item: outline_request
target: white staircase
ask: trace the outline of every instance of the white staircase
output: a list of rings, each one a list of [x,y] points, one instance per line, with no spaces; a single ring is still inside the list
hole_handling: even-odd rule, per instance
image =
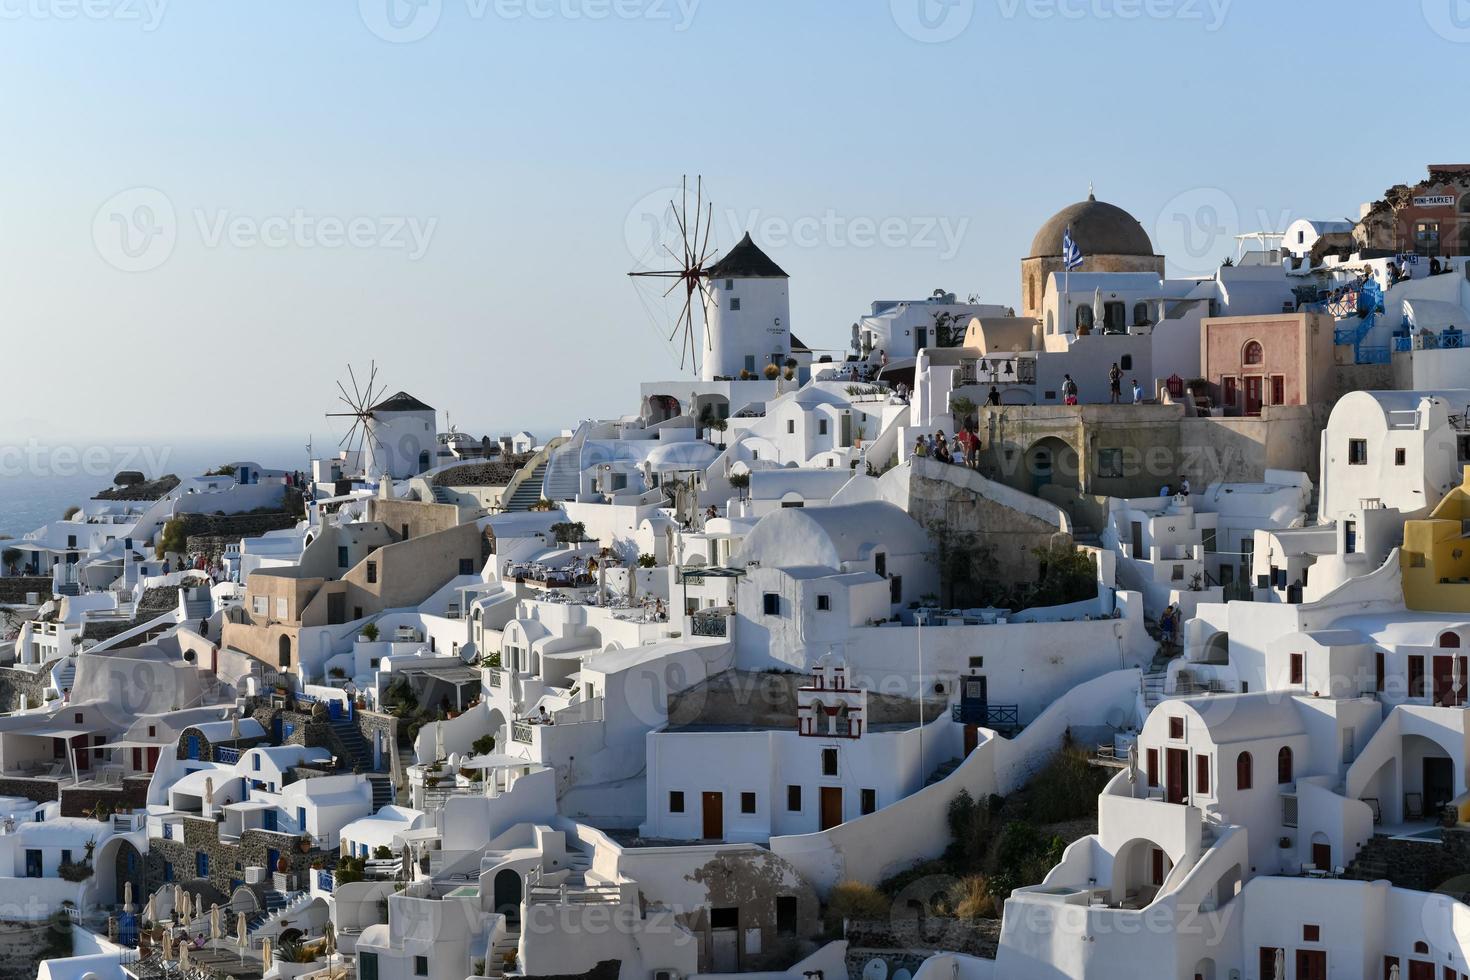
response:
[[[1167,673],[1151,673],[1143,675],[1143,690],[1145,707],[1150,711],[1164,699]]]

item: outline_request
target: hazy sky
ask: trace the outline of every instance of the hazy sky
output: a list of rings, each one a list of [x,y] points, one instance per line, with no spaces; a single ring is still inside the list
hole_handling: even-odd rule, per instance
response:
[[[375,358],[390,389],[408,389],[474,432],[548,428],[635,409],[638,380],[678,376],[678,364],[626,276],[648,245],[670,184],[701,172],[716,203],[715,232],[724,247],[748,227],[792,276],[793,330],[812,346],[840,345],[871,299],[925,296],[936,287],[1017,304],[1019,263],[1037,226],[1096,182],[1098,196],[1133,211],[1179,271],[1203,271],[1234,250],[1231,234],[1306,217],[1347,217],[1394,182],[1419,180],[1426,164],[1470,159],[1457,79],[1470,59],[1470,10],[1458,0],[1212,0],[435,0],[0,0],[0,317],[0,436],[7,440],[324,434],[338,376]]]

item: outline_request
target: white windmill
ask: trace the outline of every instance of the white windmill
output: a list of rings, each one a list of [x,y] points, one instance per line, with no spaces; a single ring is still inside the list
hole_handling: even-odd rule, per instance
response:
[[[339,399],[349,411],[327,413],[329,418],[349,418],[353,420],[348,432],[338,444],[356,460],[367,482],[375,482],[385,473],[385,447],[377,430],[374,408],[387,386],[375,388],[377,371],[375,362],[371,362],[366,386],[360,388],[352,366],[348,364],[349,378],[352,389],[350,394],[342,382],[338,380]]]

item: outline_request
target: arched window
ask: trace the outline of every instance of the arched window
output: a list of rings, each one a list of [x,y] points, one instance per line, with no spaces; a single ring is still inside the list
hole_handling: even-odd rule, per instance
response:
[[[1414,953],[1420,955],[1427,955],[1430,950],[1428,944],[1422,940],[1416,942],[1414,945]]]
[[[291,665],[291,638],[287,635],[283,635],[279,638],[278,645],[278,666],[282,668],[289,668]]]
[[[1278,784],[1287,784],[1293,782],[1293,754],[1289,747],[1283,746],[1278,754]]]
[[[1448,631],[1440,635],[1439,640],[1439,648],[1458,648],[1462,645],[1459,634],[1453,631]]]
[[[1247,343],[1244,348],[1242,360],[1245,365],[1260,365],[1263,361],[1263,350],[1262,346],[1259,342],[1252,340]]]
[[[1133,323],[1136,325],[1145,325],[1150,323],[1148,311],[1148,304],[1145,302],[1139,302],[1134,304],[1133,311]]]
[[[1238,756],[1236,762],[1236,790],[1248,790],[1252,788],[1253,780],[1253,761],[1250,752],[1241,752]]]

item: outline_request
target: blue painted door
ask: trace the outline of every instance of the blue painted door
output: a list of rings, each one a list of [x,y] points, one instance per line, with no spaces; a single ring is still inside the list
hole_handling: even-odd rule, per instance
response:
[[[199,737],[191,734],[187,737],[186,744],[186,756],[188,760],[196,761],[200,760],[200,753],[201,749]]]

